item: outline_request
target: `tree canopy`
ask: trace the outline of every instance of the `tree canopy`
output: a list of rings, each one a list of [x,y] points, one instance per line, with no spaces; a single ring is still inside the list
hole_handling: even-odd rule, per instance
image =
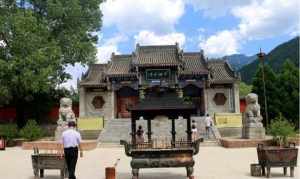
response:
[[[264,69],[265,75],[266,93],[268,114],[269,118],[269,122],[282,114],[286,118],[291,122],[298,128],[299,126],[299,70],[290,60],[286,60],[282,68],[279,73],[275,74],[270,66],[266,65]],[[265,120],[265,113],[264,96],[263,89],[262,70],[262,66],[260,66],[256,73],[252,84],[253,86],[252,92],[258,94],[259,98],[259,103],[261,106],[261,111]]]
[[[24,113],[23,108],[27,101],[32,101],[35,95],[39,93],[46,93],[53,89],[59,84],[70,78],[70,75],[65,72],[65,67],[69,64],[73,65],[76,63],[88,64],[94,62],[96,53],[95,43],[97,42],[97,36],[94,32],[99,31],[101,26],[101,13],[99,6],[102,0],[10,0],[0,2],[0,40],[1,42],[0,47],[0,103],[14,103],[17,109],[17,116],[20,126],[24,125],[24,119],[21,118]]]
[[[251,93],[252,89],[252,85],[247,85],[246,83],[242,82],[240,82],[240,88],[239,89],[240,97],[244,97],[248,94]]]

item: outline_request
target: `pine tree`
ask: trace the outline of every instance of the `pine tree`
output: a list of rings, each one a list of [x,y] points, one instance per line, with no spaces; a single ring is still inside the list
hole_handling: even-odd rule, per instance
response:
[[[270,123],[270,120],[275,118],[280,112],[280,100],[278,96],[277,81],[278,80],[276,75],[273,71],[271,67],[265,64],[264,69],[265,78],[266,94],[267,103],[268,119],[269,119],[268,123]],[[261,107],[261,110],[264,121],[263,119],[263,122],[266,127],[266,120],[264,97],[263,81],[262,76],[262,71],[263,69],[261,64],[254,77],[252,85],[253,85],[252,92],[257,94],[258,96],[258,101]]]
[[[299,70],[290,60],[286,60],[281,71],[281,72],[278,77],[278,83],[279,97],[281,102],[280,104],[280,108],[282,115],[295,125],[298,129],[299,127]]]

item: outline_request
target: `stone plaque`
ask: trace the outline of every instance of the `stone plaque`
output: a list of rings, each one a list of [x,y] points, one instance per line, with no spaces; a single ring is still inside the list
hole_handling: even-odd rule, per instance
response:
[[[105,102],[102,96],[95,96],[92,101],[92,105],[93,105],[95,109],[101,109],[103,106]]]
[[[216,105],[224,105],[227,99],[225,95],[223,94],[225,93],[216,93],[213,99]]]

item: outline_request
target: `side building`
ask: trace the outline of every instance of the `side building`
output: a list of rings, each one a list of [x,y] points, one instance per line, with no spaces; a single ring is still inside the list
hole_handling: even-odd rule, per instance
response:
[[[196,105],[198,115],[201,116],[207,113],[212,115],[217,112],[235,113],[239,113],[240,109],[239,104],[239,78],[236,73],[225,60],[209,60],[204,58],[203,51],[197,52],[185,52],[179,48],[178,44],[173,45],[155,46],[141,46],[137,43],[135,51],[131,54],[123,55],[118,55],[112,54],[111,59],[107,64],[94,64],[90,65],[88,70],[84,77],[79,83],[80,103],[80,117],[102,116],[106,119],[121,118],[130,118],[128,107],[135,105],[140,100],[147,100],[159,88],[164,90],[164,94],[170,99],[179,97]]]

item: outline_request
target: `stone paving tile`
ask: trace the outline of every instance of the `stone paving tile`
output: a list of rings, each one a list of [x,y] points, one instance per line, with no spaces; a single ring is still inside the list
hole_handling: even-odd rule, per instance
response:
[[[195,179],[253,179],[258,177],[250,177],[250,163],[257,163],[256,148],[228,149],[220,147],[203,147],[195,158],[196,162],[195,167]],[[117,179],[131,179],[130,158],[125,156],[123,148],[97,148],[94,150],[84,152],[84,158],[79,159],[76,172],[78,179],[104,179],[105,175],[105,167],[109,167],[113,165],[115,161],[119,158],[121,159],[116,169],[117,171]],[[23,150],[19,147],[12,148],[9,148],[5,151],[0,151],[0,179],[34,179],[30,155],[34,152],[30,150]],[[166,169],[141,169],[140,174],[140,179],[185,179],[185,168],[168,168]],[[59,171],[55,170],[46,170],[44,179],[59,179]],[[272,168],[272,178],[277,179],[287,179],[290,177],[282,177],[282,168]],[[295,179],[300,177],[299,167],[297,167],[295,171]]]

